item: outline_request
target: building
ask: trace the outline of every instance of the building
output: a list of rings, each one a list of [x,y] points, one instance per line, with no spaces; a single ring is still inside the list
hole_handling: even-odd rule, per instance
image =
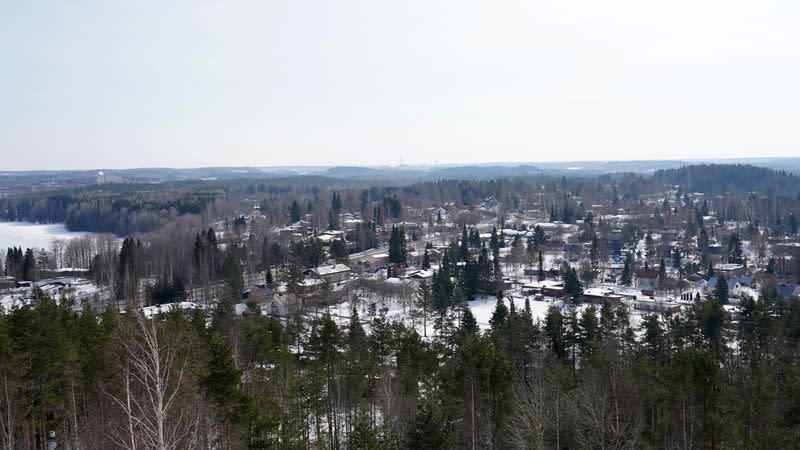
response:
[[[737,298],[741,296],[741,294],[749,289],[755,288],[755,284],[753,278],[749,277],[731,277],[726,279],[729,296]],[[719,277],[711,277],[706,284],[706,294],[713,295]]]
[[[299,298],[292,294],[288,294],[284,295],[276,296],[262,305],[261,310],[265,314],[277,317],[282,317],[284,318],[289,317],[296,312],[300,310],[301,302]]]
[[[619,305],[622,301],[623,296],[615,293],[612,289],[606,288],[590,288],[583,291],[583,301],[590,304],[601,305],[605,303],[608,303],[612,305]]]
[[[655,269],[651,268],[645,268],[637,270],[637,277],[636,286],[641,289],[646,290],[658,290],[659,271]]]
[[[800,286],[793,284],[782,283],[777,285],[776,284],[776,289],[781,296],[785,298],[797,297],[800,296]]]
[[[0,289],[12,288],[15,287],[16,278],[12,276],[0,276]]]
[[[564,281],[544,280],[540,282],[531,282],[523,284],[522,289],[523,295],[534,295],[538,294],[544,296],[559,298],[564,297],[565,294]]]
[[[642,311],[673,314],[681,311],[681,305],[678,303],[673,301],[645,298],[640,298],[632,301],[633,308]]]
[[[742,275],[746,271],[746,267],[742,264],[728,263],[717,263],[713,267],[715,273],[724,275],[727,277]]]
[[[350,267],[344,264],[337,264],[321,266],[306,271],[306,275],[316,279],[327,280],[334,283],[348,280],[352,271]]]

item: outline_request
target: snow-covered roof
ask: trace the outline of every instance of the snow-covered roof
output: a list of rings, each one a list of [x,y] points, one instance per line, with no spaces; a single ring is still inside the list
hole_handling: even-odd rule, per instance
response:
[[[310,270],[311,272],[319,276],[322,276],[346,272],[350,271],[351,269],[348,265],[342,264],[337,263],[332,265],[320,266]]]

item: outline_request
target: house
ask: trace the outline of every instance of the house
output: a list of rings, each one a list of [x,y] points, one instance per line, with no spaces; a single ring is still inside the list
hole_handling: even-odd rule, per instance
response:
[[[289,317],[301,308],[301,300],[293,294],[287,294],[285,295],[276,296],[266,303],[262,305],[261,309],[264,314],[279,317]]]
[[[16,278],[12,276],[0,276],[0,289],[13,288],[15,285]]]
[[[731,277],[726,279],[729,296],[737,298],[748,289],[754,288],[755,285],[752,277]],[[717,283],[718,277],[711,277],[706,284],[706,294],[713,295]]]
[[[744,293],[756,287],[754,281],[752,277],[737,277],[733,279],[735,281],[734,285],[730,290],[730,295],[734,297],[740,297]]]
[[[554,240],[547,240],[542,246],[543,251],[555,252],[564,252],[567,244],[564,240],[556,239]]]
[[[727,277],[741,275],[746,271],[746,267],[742,264],[728,263],[718,263],[713,266],[714,272],[720,274],[724,275]]]
[[[387,268],[389,263],[388,260],[388,253],[379,253],[368,256],[361,261],[361,265],[364,271],[369,272],[376,272],[379,270]]]
[[[654,290],[658,289],[659,271],[653,268],[645,268],[637,270],[637,276],[636,287],[645,290]]]
[[[257,303],[259,304],[267,302],[274,297],[274,293],[272,289],[263,284],[259,285],[255,285],[242,293],[242,299],[251,302]]]
[[[433,275],[433,269],[428,269],[426,270],[408,270],[405,275],[407,279],[423,280],[427,280],[432,279]]]
[[[565,294],[564,281],[544,280],[540,282],[531,282],[523,284],[522,289],[522,293],[525,295],[534,295],[538,294],[556,298],[562,298]]]
[[[315,267],[305,272],[306,275],[316,279],[323,279],[335,283],[349,279],[351,272],[351,268],[344,264],[337,263],[337,264]]]
[[[617,294],[616,295],[612,289],[604,288],[590,288],[583,291],[583,301],[590,304],[601,305],[605,303],[608,303],[612,305],[619,305],[622,301],[622,295]]]

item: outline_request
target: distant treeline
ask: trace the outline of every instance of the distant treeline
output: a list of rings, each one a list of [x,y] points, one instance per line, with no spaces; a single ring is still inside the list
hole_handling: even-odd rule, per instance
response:
[[[0,199],[0,220],[11,221],[19,220],[48,223],[62,222],[72,231],[109,232],[120,236],[156,231],[183,215],[199,215],[202,220],[208,222],[249,212],[258,207],[270,225],[283,225],[306,217],[315,228],[324,229],[337,224],[337,219],[331,215],[331,195],[337,191],[338,205],[335,215],[345,212],[360,212],[364,218],[380,224],[384,218],[403,218],[403,208],[421,209],[451,204],[458,208],[471,209],[488,198],[500,203],[503,212],[533,209],[550,211],[551,219],[569,222],[581,218],[584,211],[594,204],[608,202],[622,209],[642,209],[644,197],[664,192],[665,186],[677,186],[681,196],[695,192],[705,193],[713,209],[722,211],[725,220],[758,220],[767,225],[780,225],[786,212],[796,208],[800,192],[800,178],[785,172],[746,165],[717,165],[688,166],[676,169],[659,170],[651,177],[635,174],[610,174],[588,177],[576,177],[539,175],[477,180],[444,179],[403,185],[338,179],[315,176],[300,176],[281,179],[250,179],[178,182],[158,184],[122,184],[85,187],[80,189],[22,194]],[[678,202],[689,206],[689,197],[682,197]],[[711,198],[725,194],[722,200]]]
[[[680,185],[684,191],[711,194],[740,193],[754,192],[762,195],[792,198],[800,195],[800,177],[786,172],[756,166],[739,164],[703,164],[656,171],[653,178],[657,181],[669,184]]]
[[[147,232],[156,230],[177,217],[186,214],[199,214],[205,209],[206,205],[217,197],[217,192],[176,189],[172,191],[131,191],[109,192],[85,191],[27,195],[0,199],[0,219],[7,221],[14,221],[18,220],[45,223],[64,223],[67,228],[74,231],[109,232],[119,235],[125,235],[137,232]]]

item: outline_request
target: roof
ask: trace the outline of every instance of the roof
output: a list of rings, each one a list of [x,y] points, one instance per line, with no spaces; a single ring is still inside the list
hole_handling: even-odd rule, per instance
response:
[[[798,289],[798,286],[792,284],[782,283],[775,286],[777,290],[780,295],[787,298],[794,296]]]
[[[726,281],[729,289],[733,289],[738,282],[745,285],[751,284],[754,280],[750,277],[733,277],[726,279]],[[711,277],[708,281],[707,286],[712,288],[716,286],[717,281],[718,277]]]
[[[713,266],[714,270],[725,271],[731,271],[741,269],[745,267],[741,264],[731,263],[718,263]]]
[[[648,269],[639,269],[637,272],[637,277],[640,278],[654,279],[658,277],[659,273],[659,271],[655,269],[651,268],[646,268]]]
[[[334,265],[321,266],[311,269],[311,272],[319,276],[322,276],[351,271],[350,267],[344,264],[332,264]]]

